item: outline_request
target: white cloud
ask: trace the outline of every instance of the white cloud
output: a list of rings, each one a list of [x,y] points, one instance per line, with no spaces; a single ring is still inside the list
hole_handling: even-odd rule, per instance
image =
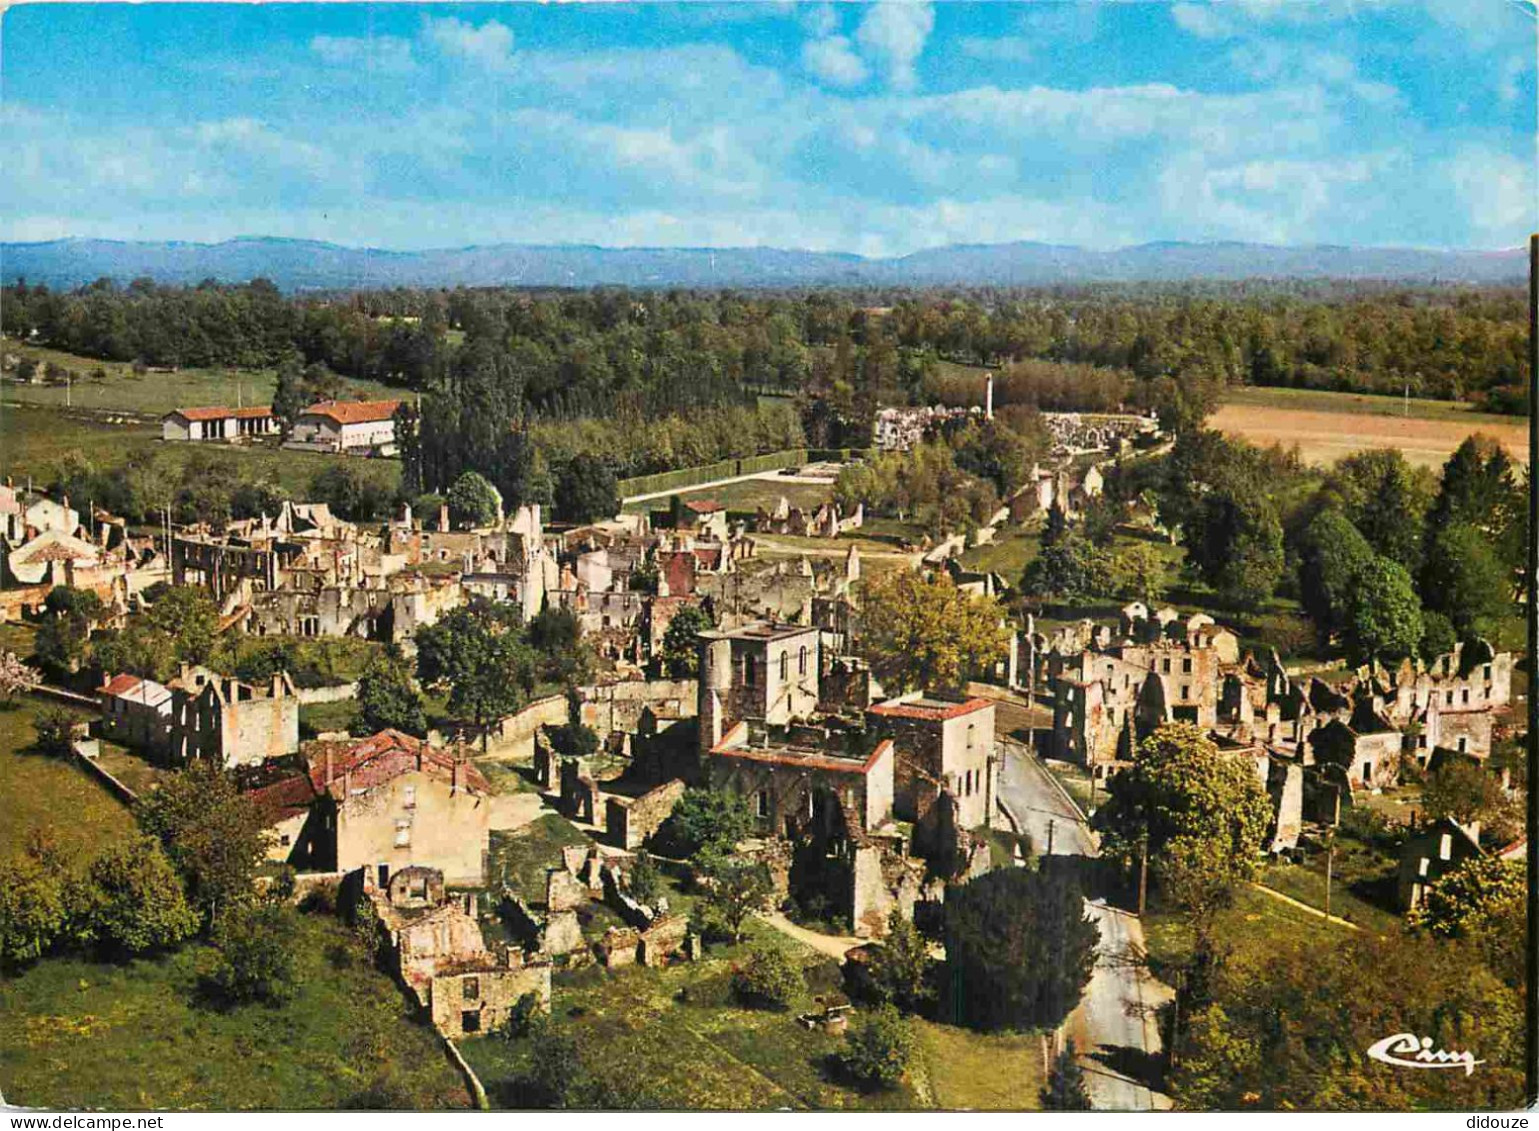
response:
[[[820,38],[829,36],[839,29],[840,17],[833,5],[825,3],[806,7],[801,19],[802,26],[812,35]]]
[[[490,20],[479,27],[453,17],[437,18],[429,17],[425,23],[426,39],[447,55],[457,56],[492,72],[510,68],[514,37],[511,29],[498,21]]]
[[[1037,44],[1026,36],[976,37],[968,36],[959,40],[959,48],[965,56],[983,61],[994,62],[1027,62],[1037,54]]]
[[[1483,237],[1503,247],[1516,244],[1539,224],[1539,205],[1536,201],[1536,184],[1533,163],[1484,145],[1466,145],[1457,150],[1443,167],[1457,199],[1467,210],[1470,226]]]
[[[1195,217],[1199,225],[1197,237],[1288,243],[1321,241],[1331,218],[1373,186],[1377,178],[1397,167],[1404,155],[1394,151],[1362,154],[1342,154],[1320,159],[1261,158],[1222,165],[1213,164],[1202,150],[1193,150],[1174,155],[1158,174],[1158,186],[1166,215]]]
[[[853,50],[849,38],[842,36],[833,36],[827,38],[807,41],[802,47],[802,64],[807,71],[824,83],[842,87],[858,85],[867,79],[869,72],[867,66]]]
[[[1232,21],[1209,3],[1176,3],[1170,10],[1170,14],[1177,25],[1192,35],[1205,39],[1226,38],[1234,34]]]
[[[339,67],[361,67],[367,71],[396,74],[412,71],[416,66],[410,41],[393,36],[367,37],[340,37],[317,35],[310,42],[310,49],[326,64]]]
[[[914,67],[934,26],[934,10],[928,2],[905,2],[901,0],[885,0],[868,8],[854,36],[862,49],[886,65],[890,84],[897,89],[911,89],[917,81]]]

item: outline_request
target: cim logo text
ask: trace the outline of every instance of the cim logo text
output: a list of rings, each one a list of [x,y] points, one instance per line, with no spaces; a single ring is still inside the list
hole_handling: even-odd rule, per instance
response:
[[[1486,1062],[1476,1059],[1471,1051],[1449,1051],[1434,1049],[1432,1037],[1420,1037],[1411,1033],[1400,1033],[1378,1041],[1367,1050],[1368,1057],[1383,1063],[1398,1067],[1422,1069],[1450,1069],[1463,1068],[1467,1076],[1472,1074],[1475,1066]]]

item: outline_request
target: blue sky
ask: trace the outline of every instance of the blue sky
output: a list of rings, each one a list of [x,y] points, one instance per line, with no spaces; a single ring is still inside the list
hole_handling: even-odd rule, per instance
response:
[[[295,236],[402,249],[510,242],[666,246],[777,246],[891,255],[952,243],[1032,240],[1109,247],[1158,239],[1476,247],[1515,247],[1536,224],[1534,17],[1511,0],[1226,0],[1222,3],[744,3],[196,5],[21,5],[4,12],[0,55],[0,238],[222,239],[238,235]]]

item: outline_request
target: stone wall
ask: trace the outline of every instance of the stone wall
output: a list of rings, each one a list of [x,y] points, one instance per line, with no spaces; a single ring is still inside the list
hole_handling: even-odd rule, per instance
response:
[[[300,688],[295,691],[297,701],[302,705],[329,703],[351,700],[357,697],[359,683],[355,682],[311,688]]]
[[[498,1031],[505,1025],[515,1006],[524,995],[533,994],[545,1011],[549,1009],[551,989],[551,966],[547,960],[514,967],[491,967],[438,973],[431,983],[429,1008],[433,1024],[452,1038],[483,1035]]]
[[[686,790],[683,780],[674,779],[634,799],[624,799],[611,796],[607,799],[605,828],[618,847],[630,850],[640,847],[668,818]]]
[[[565,725],[569,718],[569,704],[564,695],[553,695],[533,702],[516,714],[507,716],[489,728],[486,752],[479,757],[502,761],[528,761],[534,757],[536,737],[543,726]],[[447,746],[452,741],[438,732],[430,732],[428,738],[434,745]]]
[[[696,680],[633,680],[606,684],[585,686],[577,689],[579,721],[603,735],[616,731],[634,734],[638,731],[643,709],[651,707],[654,714],[678,719],[695,717],[697,711],[698,687]]]

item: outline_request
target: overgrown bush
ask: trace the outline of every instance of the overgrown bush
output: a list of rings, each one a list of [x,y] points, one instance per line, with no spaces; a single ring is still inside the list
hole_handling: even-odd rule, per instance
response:
[[[781,949],[760,948],[753,951],[743,964],[734,968],[731,984],[733,995],[741,1003],[758,1008],[786,1009],[804,985],[800,969]]]
[[[34,747],[37,752],[52,757],[66,757],[71,753],[76,722],[76,716],[70,711],[61,707],[47,707],[38,712],[34,721]]]
[[[279,1004],[290,997],[295,987],[295,965],[291,944],[295,928],[292,911],[287,905],[271,902],[233,906],[217,920],[213,934],[216,956],[204,980],[206,990],[218,1001],[227,1005],[261,1002]]]
[[[846,1033],[844,1048],[837,1054],[838,1064],[845,1074],[863,1088],[873,1090],[894,1088],[902,1081],[913,1055],[914,1039],[907,1023],[892,1006],[882,1006],[866,1015]]]

